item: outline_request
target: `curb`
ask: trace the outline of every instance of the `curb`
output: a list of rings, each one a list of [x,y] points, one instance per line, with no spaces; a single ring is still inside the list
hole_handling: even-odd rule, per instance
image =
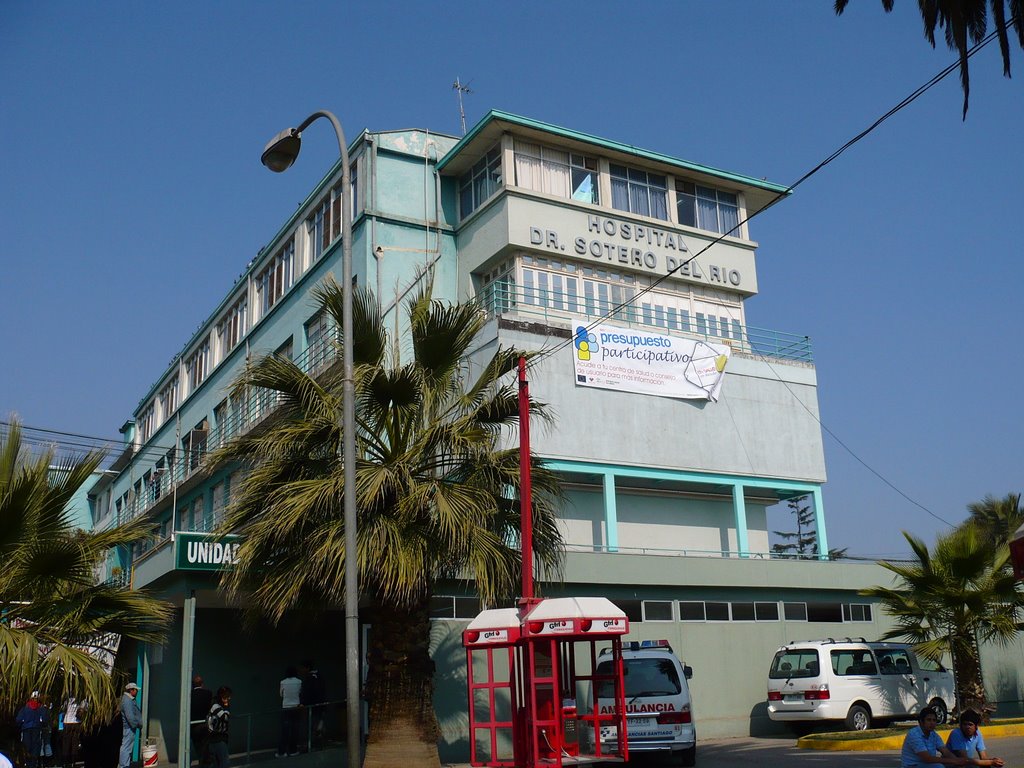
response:
[[[905,737],[905,733],[884,736],[880,735],[875,738],[863,738],[855,739],[843,738],[844,733],[820,734],[802,737],[797,740],[796,748],[826,751],[880,751],[901,749]],[[1024,735],[1024,722],[1004,725],[992,724],[983,727],[983,732],[986,737],[1015,736]],[[935,730],[945,741],[952,728],[943,727]]]

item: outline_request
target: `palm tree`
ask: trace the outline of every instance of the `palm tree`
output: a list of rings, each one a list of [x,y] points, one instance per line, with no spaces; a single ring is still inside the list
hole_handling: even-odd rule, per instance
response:
[[[1007,568],[1008,548],[993,550],[973,526],[965,526],[938,537],[933,552],[920,540],[904,531],[916,559],[909,564],[884,562],[879,563],[897,576],[894,587],[878,586],[865,590],[861,594],[879,599],[885,611],[895,619],[897,626],[884,635],[883,639],[900,638],[914,643],[917,651],[938,662],[945,653],[951,658],[956,679],[958,709],[972,708],[984,713],[986,697],[980,661],[979,644],[990,642],[1006,644],[1015,638],[1019,629],[1015,613],[1024,606],[1024,591]]]
[[[514,596],[520,575],[517,451],[501,447],[518,420],[516,387],[509,377],[520,353],[501,348],[470,378],[470,348],[484,325],[484,315],[472,304],[447,305],[431,299],[430,281],[408,304],[408,336],[390,339],[378,302],[368,291],[355,292],[353,314],[357,438],[358,581],[372,627],[367,688],[371,721],[366,764],[395,765],[398,758],[381,756],[385,743],[404,742],[403,765],[440,765],[436,750],[437,728],[432,702],[433,664],[428,654],[430,601],[439,580],[460,580],[490,604]],[[294,607],[331,607],[343,602],[345,549],[342,498],[346,491],[339,454],[341,442],[341,381],[335,372],[313,379],[288,359],[272,355],[260,359],[237,380],[234,389],[238,397],[255,388],[275,392],[280,406],[266,427],[237,439],[210,457],[213,465],[242,465],[247,472],[222,528],[245,533],[238,566],[223,578],[226,591],[277,622]],[[554,474],[535,466],[533,528],[537,560],[547,573],[558,574],[563,544],[553,514],[560,490]],[[332,279],[314,290],[319,304],[341,327],[341,289]],[[533,414],[548,416],[542,405],[533,404]]]
[[[103,650],[111,634],[140,641],[163,642],[172,616],[173,606],[121,584],[96,582],[96,571],[111,549],[139,541],[149,533],[144,522],[95,533],[82,532],[74,524],[67,505],[74,494],[98,467],[104,456],[99,451],[57,462],[53,448],[34,455],[22,445],[21,426],[16,421],[0,436],[0,584],[0,705],[0,711],[13,714],[34,688],[49,693],[58,701],[70,696],[91,702],[86,714],[87,726],[114,713],[123,680],[112,678]]]
[[[965,119],[968,107],[969,85],[968,52],[969,44],[977,44],[986,37],[988,16],[988,3],[984,0],[918,0],[926,39],[934,49],[936,27],[944,28],[947,47],[958,52],[960,63],[961,84],[964,95],[963,115]],[[1005,76],[1010,77],[1010,50],[1007,29],[1007,17],[1017,34],[1019,44],[1024,50],[1024,0],[991,0],[992,19],[1000,45]],[[834,7],[837,15],[841,15],[850,0],[835,0]],[[894,6],[894,0],[881,0],[885,12],[891,12]]]
[[[987,494],[981,502],[973,502],[967,506],[970,516],[965,524],[975,526],[986,543],[992,548],[1005,546],[1024,522],[1024,507],[1021,503],[1021,495],[1010,493],[1000,499]]]

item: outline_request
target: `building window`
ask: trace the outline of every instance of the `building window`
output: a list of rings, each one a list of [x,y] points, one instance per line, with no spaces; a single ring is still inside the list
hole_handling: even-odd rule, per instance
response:
[[[143,410],[138,418],[138,431],[139,439],[138,441],[140,445],[145,443],[152,437],[155,421],[155,404],[151,403],[145,410]]]
[[[210,368],[210,348],[209,341],[205,340],[195,352],[186,360],[185,367],[189,390],[190,394],[196,391],[208,375]]]
[[[429,610],[431,619],[473,619],[482,611],[482,604],[480,598],[476,597],[448,596],[434,596],[430,598]]]
[[[612,164],[610,169],[612,192],[612,208],[668,221],[667,194],[666,176],[652,173],[620,165]]]
[[[598,186],[598,166],[595,158],[515,140],[515,164],[516,186],[568,199],[595,204],[599,203]]]
[[[706,621],[730,621],[730,616],[729,603],[725,602],[705,602]]]
[[[255,280],[256,285],[257,305],[260,310],[260,318],[265,317],[269,311],[292,285],[294,280],[294,237],[292,237],[281,249],[271,262],[258,274]]]
[[[166,422],[177,407],[178,403],[178,392],[179,378],[176,374],[165,387],[159,392],[158,399],[162,422]]]
[[[359,210],[360,201],[358,193],[358,160],[350,164],[350,188],[351,210],[351,220],[355,219]],[[338,232],[335,236],[340,236],[340,228],[341,224],[339,215],[339,220],[337,224]]]
[[[248,329],[248,297],[244,294],[227,312],[218,323],[216,327],[216,333],[218,353],[218,360],[223,361],[231,350],[237,345]]]
[[[697,621],[702,622],[706,620],[704,601],[679,601],[679,615],[680,621],[686,622],[691,621]]]
[[[341,208],[341,187],[337,186],[331,190],[320,200],[306,224],[309,247],[310,263],[316,262],[329,247],[340,237],[342,225]],[[356,200],[355,191],[356,187],[355,164],[350,167],[351,178],[350,185],[352,191],[351,212],[354,219],[356,207]]]
[[[502,186],[501,156],[500,145],[496,144],[476,163],[470,171],[459,178],[460,217],[464,219],[471,213],[478,208]]]
[[[823,602],[809,602],[807,605],[807,621],[824,623],[829,622],[841,623],[843,620],[843,613],[841,603]]]
[[[658,601],[646,600],[642,602],[642,613],[644,621],[660,621],[664,622],[673,621],[674,617],[673,612],[673,602],[669,600],[665,601]]]
[[[733,602],[731,605],[731,620],[736,621],[754,621],[755,618],[754,603],[750,602]]]
[[[779,606],[777,602],[754,602],[755,621],[779,621]]]
[[[868,622],[872,621],[872,613],[870,604],[843,604],[843,622]]]
[[[684,181],[677,180],[675,185],[677,198],[678,223],[718,233],[741,237],[739,230],[738,195]]]
[[[610,599],[613,604],[625,613],[630,623],[638,623],[643,621],[643,613],[641,600]]]
[[[307,372],[314,372],[318,370],[332,358],[333,349],[332,342],[333,336],[331,332],[332,325],[329,314],[322,310],[305,324],[306,348],[306,354],[308,363]]]

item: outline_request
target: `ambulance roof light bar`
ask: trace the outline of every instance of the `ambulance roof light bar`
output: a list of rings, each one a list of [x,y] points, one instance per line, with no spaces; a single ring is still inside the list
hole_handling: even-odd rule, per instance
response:
[[[657,640],[630,641],[622,643],[622,651],[628,651],[651,650],[663,650],[669,652],[674,652],[667,638]],[[601,655],[611,653],[611,648],[606,648],[601,650]]]

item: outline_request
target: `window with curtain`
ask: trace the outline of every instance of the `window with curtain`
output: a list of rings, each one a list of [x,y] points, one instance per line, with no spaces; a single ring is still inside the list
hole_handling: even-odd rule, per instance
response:
[[[736,194],[680,180],[675,183],[677,198],[677,210],[679,223],[723,234],[728,233],[736,237],[743,236],[739,230],[738,198]]]
[[[612,193],[612,206],[617,209],[668,221],[666,176],[611,163],[610,170]]]
[[[599,202],[597,160],[593,158],[522,141],[517,139],[515,143],[515,173],[517,186],[560,197],[595,204]]]

